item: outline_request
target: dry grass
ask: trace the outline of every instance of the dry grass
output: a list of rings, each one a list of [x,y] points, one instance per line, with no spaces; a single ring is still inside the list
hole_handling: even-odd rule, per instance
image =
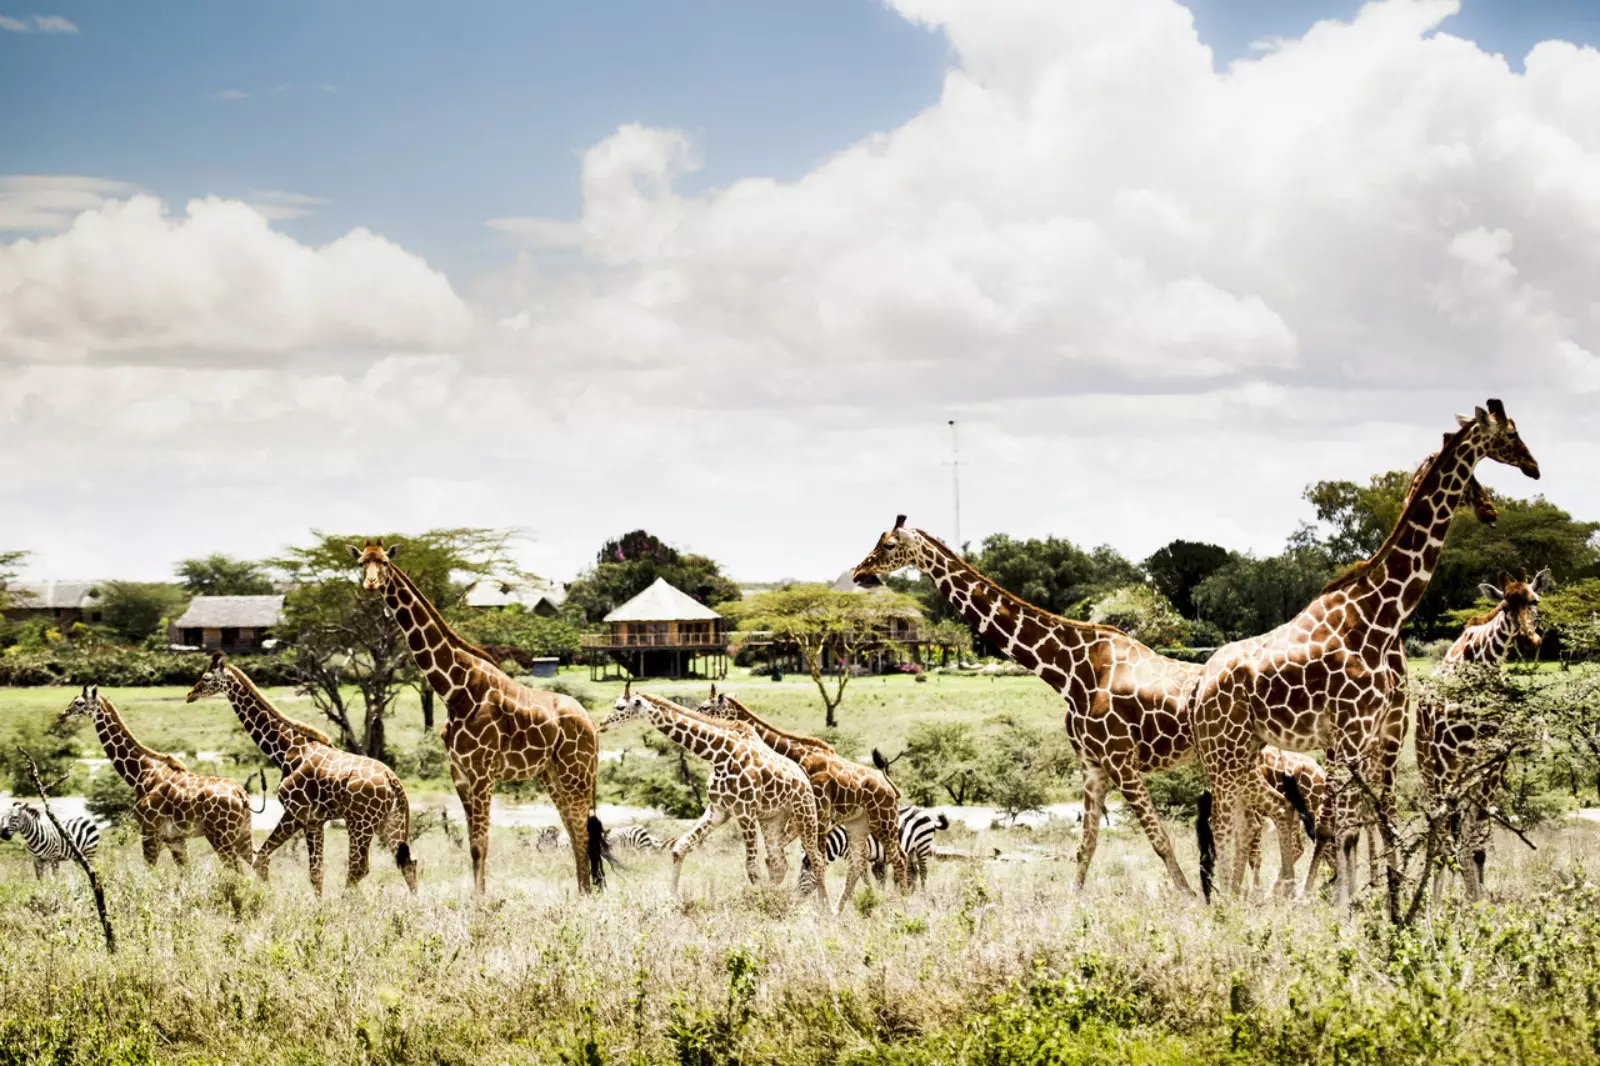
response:
[[[670,897],[667,858],[628,856],[604,896],[577,898],[566,856],[536,853],[523,833],[496,831],[488,901],[471,898],[465,852],[435,831],[421,838],[422,892],[413,900],[387,860],[350,896],[342,891],[343,833],[330,833],[330,898],[311,898],[301,854],[280,854],[270,887],[223,872],[200,844],[191,871],[146,870],[127,837],[108,839],[101,860],[122,948],[106,956],[77,871],[37,885],[15,846],[0,847],[0,1063],[198,1061],[269,1063],[353,1062],[1175,1062],[1214,1058],[1241,1062],[1596,1061],[1595,997],[1600,993],[1600,899],[1580,868],[1600,840],[1596,826],[1577,825],[1541,834],[1538,853],[1501,841],[1495,874],[1500,904],[1466,913],[1441,912],[1413,934],[1395,937],[1375,915],[1342,920],[1321,902],[1203,907],[1160,889],[1161,870],[1141,837],[1111,830],[1084,896],[1071,892],[1072,862],[935,864],[926,896],[861,893],[840,917],[821,915],[786,891],[745,886],[736,835],[726,829],[687,862],[682,901]],[[993,844],[1067,856],[1076,842],[1065,831],[955,837],[953,843],[983,851]]]

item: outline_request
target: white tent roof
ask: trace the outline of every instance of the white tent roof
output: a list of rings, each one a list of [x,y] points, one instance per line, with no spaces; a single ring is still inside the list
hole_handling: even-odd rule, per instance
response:
[[[715,620],[722,616],[658,577],[652,585],[605,616],[603,622],[686,621]]]

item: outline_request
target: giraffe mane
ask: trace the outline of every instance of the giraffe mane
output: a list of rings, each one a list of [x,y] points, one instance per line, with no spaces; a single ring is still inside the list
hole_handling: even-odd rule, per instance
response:
[[[652,693],[640,691],[636,695],[648,701],[681,715],[718,728],[725,729],[739,725],[739,721],[719,718],[704,714],[694,708],[687,708],[665,697]]]
[[[746,705],[733,696],[724,695],[722,698],[737,708],[745,720],[759,729],[763,729],[786,739],[801,742],[832,753],[836,750],[825,741],[812,736],[786,731],[769,723],[755,715]]]
[[[121,731],[134,745],[140,756],[151,758],[181,772],[189,772],[187,765],[170,753],[160,752],[148,747],[135,734],[109,699],[102,695],[96,695],[97,700],[117,723]]]
[[[1486,624],[1494,620],[1502,613],[1504,606],[1503,602],[1490,611],[1470,617],[1464,625],[1464,629],[1469,629]]]
[[[1016,602],[1057,624],[1083,632],[1097,633],[1110,637],[1118,637],[1133,643],[1141,643],[1115,626],[1099,623],[1085,622],[1066,618],[1025,600],[1020,596],[1005,589],[962,558],[935,536],[919,528],[913,531],[931,545],[935,551],[944,554],[952,563],[968,572],[990,590]]]
[[[315,727],[292,718],[285,714],[263,694],[250,677],[231,664],[226,664],[226,668],[231,676],[249,693],[256,697],[265,708],[293,732],[309,740],[321,743],[331,747],[335,744],[330,736]]]
[[[499,672],[499,662],[482,648],[468,641],[453,629],[430,599],[420,589],[407,573],[393,562],[387,562],[390,569],[411,591],[419,604],[455,647],[478,657]]]
[[[1409,513],[1425,482],[1436,477],[1447,456],[1452,458],[1473,426],[1470,424],[1462,427],[1448,437],[1439,451],[1424,461],[1414,478],[1401,513],[1383,542],[1371,556],[1357,562],[1343,573],[1330,580],[1323,588],[1318,596],[1349,587],[1364,579],[1379,562],[1387,557],[1401,537]]]

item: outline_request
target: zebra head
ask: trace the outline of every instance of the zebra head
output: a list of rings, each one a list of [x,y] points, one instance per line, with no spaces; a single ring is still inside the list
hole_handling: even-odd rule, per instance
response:
[[[0,816],[0,840],[10,840],[13,834],[20,831],[29,814],[33,814],[32,807],[18,800]]]
[[[84,685],[79,695],[58,715],[57,724],[61,725],[80,717],[92,717],[101,704],[97,686]]]

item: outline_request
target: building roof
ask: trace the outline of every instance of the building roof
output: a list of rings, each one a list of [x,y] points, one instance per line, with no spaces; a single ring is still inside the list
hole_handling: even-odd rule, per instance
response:
[[[9,608],[31,610],[68,608],[87,609],[94,605],[98,582],[77,580],[46,580],[42,581],[21,581],[9,583],[6,588],[10,601]]]
[[[486,578],[479,581],[468,590],[464,600],[466,606],[478,608],[493,608],[519,604],[530,610],[537,608],[541,602],[548,602],[552,608],[560,608],[566,598],[566,592],[560,588],[547,587],[527,582],[511,582],[490,578]]]
[[[652,585],[605,616],[603,622],[686,621],[715,620],[722,616],[658,577]]]
[[[276,626],[282,622],[284,595],[277,594],[241,596],[197,596],[193,598],[184,614],[171,624],[176,628],[255,628]]]

